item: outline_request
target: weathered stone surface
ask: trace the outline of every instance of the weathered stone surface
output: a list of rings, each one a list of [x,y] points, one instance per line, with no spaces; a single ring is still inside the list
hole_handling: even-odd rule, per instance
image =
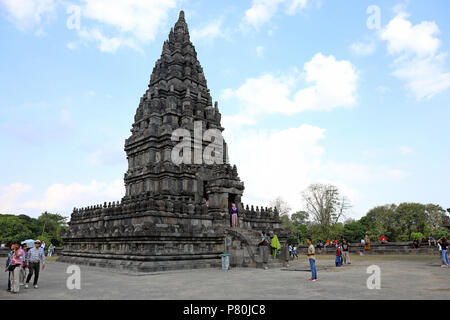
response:
[[[124,176],[126,192],[120,202],[107,203],[73,210],[68,232],[63,235],[65,245],[61,259],[65,261],[150,271],[167,269],[219,265],[220,254],[225,251],[225,228],[229,227],[229,205],[233,202],[238,206],[241,229],[275,231],[283,242],[278,214],[270,209],[244,207],[241,200],[245,184],[240,180],[236,166],[232,166],[227,162],[228,156],[225,151],[218,155],[223,163],[184,163],[177,165],[171,160],[171,151],[178,142],[172,140],[172,132],[177,129],[185,129],[196,139],[194,128],[225,130],[221,125],[221,116],[217,102],[213,105],[211,95],[194,47],[190,40],[188,28],[182,11],[179,18],[163,45],[161,57],[155,63],[148,88],[141,98],[135,115],[130,137],[125,141],[125,150],[128,161],[128,169]],[[238,236],[235,255],[242,256],[236,264],[249,264],[250,253],[245,263],[242,251],[250,244]],[[200,141],[200,148],[194,149],[192,153],[205,151],[211,141]],[[224,140],[224,150],[228,149]]]

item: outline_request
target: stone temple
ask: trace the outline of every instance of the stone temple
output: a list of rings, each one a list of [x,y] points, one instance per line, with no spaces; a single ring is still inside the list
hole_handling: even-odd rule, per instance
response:
[[[245,184],[240,180],[236,166],[229,165],[226,142],[222,153],[214,154],[223,162],[208,164],[204,161],[176,164],[172,157],[172,150],[180,142],[173,138],[172,132],[181,128],[190,133],[194,139],[192,155],[196,152],[201,152],[212,142],[196,138],[195,129],[223,131],[217,102],[213,103],[202,68],[197,58],[196,50],[191,42],[183,10],[163,45],[161,57],[156,61],[147,90],[140,99],[131,130],[131,136],[124,142],[128,161],[128,170],[124,176],[126,191],[121,201],[73,209],[68,230],[62,235],[65,244],[60,260],[68,262],[126,269],[143,272],[187,268],[215,267],[220,265],[222,253],[231,253],[231,266],[258,266],[267,261],[256,247],[261,231],[276,233],[283,244],[285,238],[276,209],[244,205],[241,200]],[[236,203],[239,211],[239,228],[231,228],[229,210],[231,203]]]

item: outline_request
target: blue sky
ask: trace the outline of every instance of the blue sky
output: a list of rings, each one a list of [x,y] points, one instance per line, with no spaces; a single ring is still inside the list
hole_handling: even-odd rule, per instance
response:
[[[161,54],[162,44],[176,20],[180,9],[184,10],[190,33],[214,100],[218,100],[232,163],[236,164],[246,187],[244,203],[266,205],[277,196],[282,196],[294,210],[302,209],[301,192],[313,181],[336,184],[354,205],[347,217],[361,217],[373,206],[408,201],[439,204],[446,208],[450,206],[448,197],[450,152],[448,127],[450,92],[450,23],[447,18],[450,7],[448,1],[404,1],[258,0],[248,1],[18,0],[0,0],[0,149],[4,151],[0,161],[0,212],[35,216],[45,210],[69,215],[73,207],[118,200],[123,196],[123,175],[127,168],[123,145],[131,126],[140,97],[146,90],[154,64]]]

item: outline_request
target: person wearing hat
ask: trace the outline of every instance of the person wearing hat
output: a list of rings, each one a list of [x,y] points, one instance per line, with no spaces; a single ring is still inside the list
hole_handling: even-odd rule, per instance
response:
[[[45,257],[44,250],[41,246],[40,240],[35,240],[35,246],[29,250],[27,257],[29,270],[29,273],[26,281],[25,288],[27,288],[32,276],[34,275],[33,285],[36,290],[39,286],[37,285],[39,277],[40,264],[42,260],[42,271],[45,267]]]

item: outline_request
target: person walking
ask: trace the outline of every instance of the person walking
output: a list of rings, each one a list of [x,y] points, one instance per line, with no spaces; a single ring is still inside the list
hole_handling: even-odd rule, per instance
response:
[[[336,249],[336,259],[335,263],[336,267],[342,267],[342,249],[340,243],[339,243]]]
[[[232,203],[230,211],[232,222],[232,228],[238,228],[238,210],[235,203]]]
[[[440,238],[439,240],[438,238],[437,245],[438,249],[440,258],[441,258],[442,264],[443,267],[445,264],[444,259],[442,255],[442,245],[441,247],[442,238]]]
[[[293,259],[296,257],[298,261],[297,245],[294,245],[293,248]]]
[[[24,285],[26,276],[26,269],[28,268],[27,261],[27,244],[25,243],[24,242],[21,246],[24,253],[22,268],[20,270],[19,285],[22,286]]]
[[[445,264],[445,267],[449,267],[448,249],[449,244],[446,238],[444,237],[443,237],[441,242],[442,256],[443,259]]]
[[[9,243],[8,246],[9,250],[6,262],[5,271],[6,272],[8,272],[8,282],[7,291],[10,292],[11,290],[11,270],[10,272],[9,267],[11,264],[12,258],[14,251],[13,243]]]
[[[50,258],[53,254],[55,247],[51,242],[48,248],[48,251],[47,256],[50,256]]]
[[[289,252],[289,257],[292,257],[292,250],[293,248],[291,244],[290,244],[288,248]]]
[[[14,249],[11,260],[8,270],[11,271],[10,275],[11,275],[10,279],[11,285],[11,293],[18,293],[20,289],[19,280],[20,276],[20,272],[23,262],[24,253],[22,249],[21,248],[20,243],[16,242],[15,244],[14,242]]]
[[[34,277],[33,284],[34,288],[37,289],[38,287],[37,283],[38,283],[40,268],[40,264],[42,261],[42,271],[45,267],[45,255],[44,250],[41,246],[40,240],[35,240],[35,247],[30,249],[27,256],[28,260],[29,269],[29,273],[26,281],[25,288],[28,288],[29,283],[34,273]]]
[[[306,254],[308,258],[309,261],[312,274],[311,278],[309,280],[315,282],[313,281],[317,281],[317,272],[315,262],[316,264],[315,249],[313,243],[312,245],[312,240],[311,238],[307,238],[307,240],[308,250]]]
[[[343,242],[342,247],[343,263],[346,264],[351,264],[349,255],[349,251],[350,245],[348,244],[346,239],[344,239]]]

